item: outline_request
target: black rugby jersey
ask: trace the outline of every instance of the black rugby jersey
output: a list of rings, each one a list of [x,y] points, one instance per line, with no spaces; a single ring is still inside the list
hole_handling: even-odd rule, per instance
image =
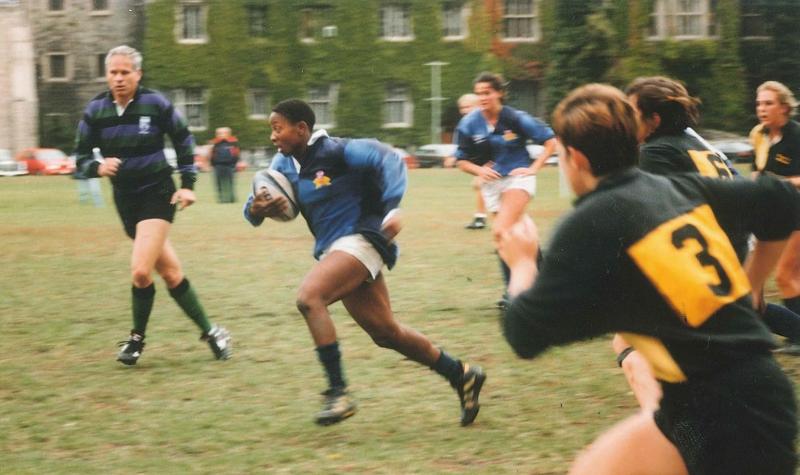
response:
[[[660,134],[651,136],[640,146],[639,165],[641,169],[653,173],[663,175],[686,172],[691,173],[698,173],[704,176],[722,178],[734,178],[734,173],[727,164],[718,154],[711,150],[697,138],[686,132],[682,132],[678,135],[668,135]]]
[[[753,128],[750,134],[750,139],[755,151],[754,170],[766,172],[785,177],[800,176],[800,123],[790,119],[782,129],[782,137],[780,141],[771,145],[767,129],[760,124]]]
[[[751,307],[749,282],[726,235],[749,229],[761,240],[783,239],[800,226],[800,195],[790,184],[766,177],[756,181],[711,179],[692,174],[656,176],[634,168],[602,179],[597,189],[577,199],[575,208],[556,229],[534,285],[513,300],[504,315],[504,333],[510,344],[520,356],[530,358],[551,346],[619,331],[651,364],[658,379],[678,383],[714,370],[753,353],[766,353],[774,344],[770,333]]]

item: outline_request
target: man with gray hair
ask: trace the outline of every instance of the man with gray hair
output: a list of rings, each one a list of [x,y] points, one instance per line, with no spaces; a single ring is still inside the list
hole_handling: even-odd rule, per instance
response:
[[[127,341],[123,341],[116,360],[127,365],[135,365],[143,350],[145,333],[154,300],[155,290],[152,274],[155,269],[165,282],[170,295],[202,331],[201,339],[207,342],[217,359],[228,359],[231,353],[230,334],[223,328],[211,324],[193,288],[185,277],[178,257],[167,236],[178,205],[180,210],[195,203],[193,187],[197,176],[194,161],[194,139],[184,118],[161,93],[139,86],[142,75],[142,56],[136,49],[123,45],[111,49],[105,59],[106,77],[109,89],[89,101],[78,127],[75,152],[78,170],[86,177],[109,177],[113,187],[114,201],[126,233],[133,241],[131,264],[133,328]],[[177,170],[181,177],[180,188],[176,188],[172,175],[173,171],[164,154],[164,134],[169,136],[177,154]],[[93,157],[93,148],[100,149],[100,157]]]

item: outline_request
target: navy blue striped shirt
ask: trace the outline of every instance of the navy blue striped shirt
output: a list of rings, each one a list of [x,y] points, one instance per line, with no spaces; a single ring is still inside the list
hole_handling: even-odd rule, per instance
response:
[[[194,139],[188,128],[187,122],[166,97],[160,93],[140,86],[122,114],[118,114],[112,93],[108,90],[90,101],[78,126],[75,151],[78,169],[88,177],[96,177],[100,162],[93,158],[92,149],[98,147],[103,157],[118,157],[122,162],[115,177],[110,177],[114,186],[122,191],[143,191],[172,173],[172,168],[167,161],[164,152],[164,134],[169,136],[175,149],[177,157],[177,169],[181,176],[181,188],[192,189],[196,178],[196,168],[194,164]]]

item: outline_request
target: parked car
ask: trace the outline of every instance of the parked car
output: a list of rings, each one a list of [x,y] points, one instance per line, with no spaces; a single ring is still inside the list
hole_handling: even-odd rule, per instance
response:
[[[16,176],[28,174],[27,166],[26,163],[14,160],[9,149],[0,149],[0,176]]]
[[[457,148],[457,146],[453,144],[427,144],[418,148],[415,154],[419,167],[423,168],[436,167],[444,167],[444,159],[454,155]]]
[[[526,148],[531,159],[534,160],[541,154],[544,149],[543,145],[533,144],[527,144]],[[553,151],[552,155],[547,158],[544,165],[558,165],[558,156],[557,151]]]
[[[75,164],[62,150],[51,148],[26,148],[19,152],[15,158],[16,161],[25,163],[28,173],[38,175],[68,175],[73,173],[75,168]]]
[[[730,139],[710,140],[708,143],[726,155],[729,160],[739,163],[752,163],[754,159],[754,150],[748,138],[743,137],[740,139]]]
[[[414,155],[411,154],[407,151],[401,148],[396,147],[392,147],[393,151],[397,153],[405,163],[407,168],[410,169],[419,168],[419,163]]]

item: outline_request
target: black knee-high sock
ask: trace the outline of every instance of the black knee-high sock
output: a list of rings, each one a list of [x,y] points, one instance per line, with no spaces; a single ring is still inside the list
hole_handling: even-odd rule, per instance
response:
[[[800,296],[796,296],[791,298],[784,298],[783,301],[784,306],[796,314],[800,315]]]
[[[181,308],[197,325],[204,333],[208,333],[211,329],[211,324],[206,313],[195,292],[189,282],[185,277],[176,287],[169,289],[169,293]]]
[[[461,381],[463,373],[463,367],[460,361],[454,358],[442,349],[440,356],[431,368],[449,381],[452,387],[456,387]]]
[[[767,304],[763,317],[765,324],[769,327],[772,332],[787,338],[794,343],[800,343],[800,315],[783,306],[772,304]]]
[[[153,282],[149,286],[142,288],[138,288],[132,285],[132,300],[133,332],[138,334],[143,337],[145,333],[153,305],[155,292],[155,288]]]
[[[319,359],[323,366],[329,381],[329,388],[346,388],[346,383],[343,374],[341,362],[341,356],[338,341],[333,343],[315,348]]]

